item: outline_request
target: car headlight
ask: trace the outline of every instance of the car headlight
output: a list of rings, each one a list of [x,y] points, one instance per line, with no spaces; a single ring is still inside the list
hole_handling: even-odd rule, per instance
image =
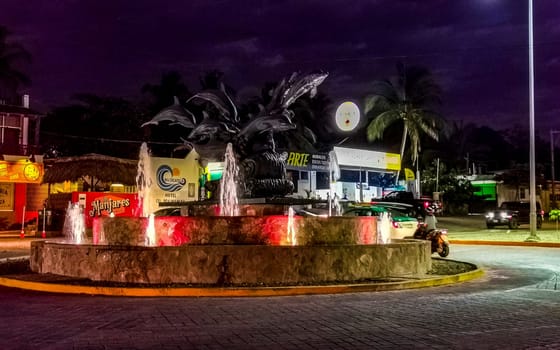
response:
[[[492,212],[488,212],[490,213],[487,213],[486,217],[489,218],[493,218],[494,217],[494,213]]]
[[[507,212],[501,212],[500,215],[502,218],[506,218],[511,217]]]

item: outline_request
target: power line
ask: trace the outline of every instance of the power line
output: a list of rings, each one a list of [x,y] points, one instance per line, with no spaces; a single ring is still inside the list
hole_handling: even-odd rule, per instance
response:
[[[77,139],[86,140],[93,140],[103,142],[125,143],[136,144],[140,144],[144,142],[151,144],[168,145],[181,145],[184,143],[160,142],[153,141],[135,140],[126,140],[118,139],[100,138],[83,136],[75,135],[61,134],[50,132],[42,132],[42,134],[58,137]]]

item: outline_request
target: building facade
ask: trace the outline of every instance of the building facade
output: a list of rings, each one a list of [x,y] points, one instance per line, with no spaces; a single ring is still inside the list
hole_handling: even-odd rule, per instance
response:
[[[39,133],[42,114],[29,108],[29,95],[23,95],[20,101],[10,101],[0,98],[0,229],[13,229],[23,227],[23,223],[37,221],[38,214],[43,208],[44,202],[47,197],[47,187],[41,185],[44,169],[40,147]]]

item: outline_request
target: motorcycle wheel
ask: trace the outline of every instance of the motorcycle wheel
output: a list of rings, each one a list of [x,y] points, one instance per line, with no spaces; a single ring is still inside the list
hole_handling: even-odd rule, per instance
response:
[[[442,251],[438,253],[440,257],[447,257],[449,254],[450,249],[448,244],[444,244],[442,248]]]

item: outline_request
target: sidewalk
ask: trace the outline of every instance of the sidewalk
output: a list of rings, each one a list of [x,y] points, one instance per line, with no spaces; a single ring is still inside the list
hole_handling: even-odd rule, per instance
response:
[[[522,225],[516,229],[510,229],[504,226],[491,229],[487,229],[483,215],[469,215],[467,216],[438,217],[438,227],[446,228],[448,231],[448,236],[451,243],[462,244],[493,244],[504,243],[504,245],[517,245],[553,246],[560,247],[560,224],[557,231],[556,223],[545,220],[541,228],[537,230],[536,235],[538,238],[535,243],[526,241],[531,238],[529,225]]]

